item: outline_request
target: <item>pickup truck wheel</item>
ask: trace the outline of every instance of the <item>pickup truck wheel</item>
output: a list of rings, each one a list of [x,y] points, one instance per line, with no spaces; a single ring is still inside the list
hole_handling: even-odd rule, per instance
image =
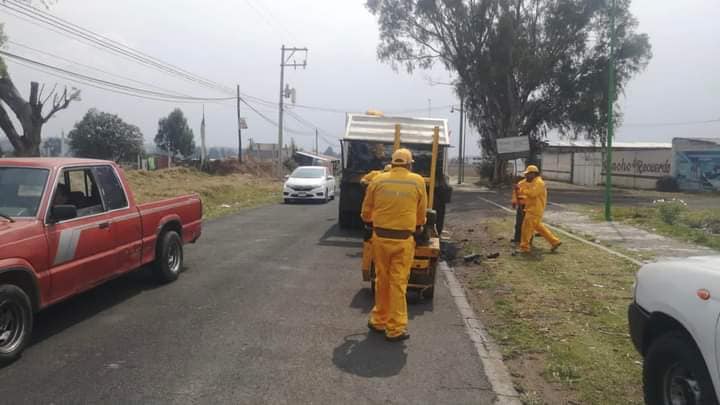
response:
[[[157,256],[154,265],[155,274],[160,281],[166,283],[174,281],[178,278],[180,272],[183,266],[183,251],[182,240],[176,231],[169,231],[162,234],[160,237]]]
[[[32,329],[32,308],[30,300],[26,293],[21,289],[13,285],[2,285],[0,288],[0,364],[8,363],[18,358],[30,340]]]
[[[707,368],[701,354],[694,344],[685,334],[678,332],[671,332],[658,338],[652,342],[646,356],[643,373],[645,400],[647,404],[678,405],[714,405],[718,404]]]

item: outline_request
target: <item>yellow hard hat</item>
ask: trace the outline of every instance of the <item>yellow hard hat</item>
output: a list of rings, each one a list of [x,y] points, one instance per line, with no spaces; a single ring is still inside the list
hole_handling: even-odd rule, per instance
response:
[[[397,150],[392,154],[392,164],[399,165],[407,165],[413,162],[412,154],[411,151],[405,148],[401,148]]]
[[[538,167],[535,165],[529,165],[523,174],[526,175],[529,173],[538,173],[540,172]]]

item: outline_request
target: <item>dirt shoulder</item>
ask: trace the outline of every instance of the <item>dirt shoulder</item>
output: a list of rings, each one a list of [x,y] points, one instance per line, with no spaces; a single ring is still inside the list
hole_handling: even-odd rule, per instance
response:
[[[204,218],[210,219],[234,213],[244,209],[282,201],[281,183],[271,178],[250,174],[235,173],[220,175],[211,175],[195,169],[183,168],[175,168],[166,170],[152,171],[127,171],[126,174],[139,203],[143,203],[190,193],[198,193],[203,200]]]
[[[626,316],[627,306],[631,301],[633,280],[637,266],[600,250],[573,240],[565,240],[559,253],[551,254],[546,241],[536,240],[534,253],[529,256],[511,256],[512,218],[500,210],[476,199],[477,195],[461,192],[456,194],[457,209],[448,215],[448,226],[454,240],[460,243],[462,254],[479,253],[484,257],[476,262],[465,263],[461,258],[454,263],[455,270],[478,314],[502,350],[504,358],[524,402],[531,404],[576,404],[641,403],[641,359],[632,346],[628,333]],[[500,253],[497,259],[487,259],[486,255]]]

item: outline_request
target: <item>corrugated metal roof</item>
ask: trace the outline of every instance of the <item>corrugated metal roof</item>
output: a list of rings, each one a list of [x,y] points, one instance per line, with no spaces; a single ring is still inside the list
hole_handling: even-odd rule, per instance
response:
[[[401,129],[401,143],[416,144],[432,144],[434,127],[439,127],[440,131],[439,138],[439,144],[444,145],[450,145],[447,121],[446,119],[434,118],[417,118],[382,116],[377,116],[361,114],[348,114],[346,130],[344,140],[363,140],[376,141],[390,143],[394,143],[395,125],[400,123]]]
[[[301,151],[297,151],[294,153],[301,155],[312,158],[313,159],[330,162],[331,161],[337,161],[341,160],[339,158],[322,155],[315,154]]]
[[[642,149],[672,149],[672,143],[667,142],[613,142],[613,148]],[[555,140],[547,142],[550,147],[566,147],[589,148],[599,148],[604,146],[599,143],[593,144],[592,142],[585,140],[577,140],[573,141],[565,140]]]

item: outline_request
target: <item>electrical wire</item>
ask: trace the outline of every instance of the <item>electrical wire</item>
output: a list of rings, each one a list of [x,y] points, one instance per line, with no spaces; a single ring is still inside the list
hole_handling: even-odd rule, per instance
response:
[[[184,97],[171,94],[167,94],[128,86],[80,74],[16,55],[0,50],[0,54],[9,58],[13,62],[18,63],[31,69],[74,82],[99,89],[113,92],[124,95],[148,99],[158,101],[168,101],[182,103],[192,103],[215,102],[226,101],[235,99],[230,97],[224,98]]]
[[[26,17],[43,24],[62,31],[77,40],[79,39],[99,46],[104,50],[126,57],[144,65],[157,69],[164,72],[212,89],[230,94],[234,93],[232,89],[213,81],[191,73],[174,65],[165,62],[106,37],[55,16],[33,6],[22,3],[16,0],[3,0],[0,5],[8,10]]]

